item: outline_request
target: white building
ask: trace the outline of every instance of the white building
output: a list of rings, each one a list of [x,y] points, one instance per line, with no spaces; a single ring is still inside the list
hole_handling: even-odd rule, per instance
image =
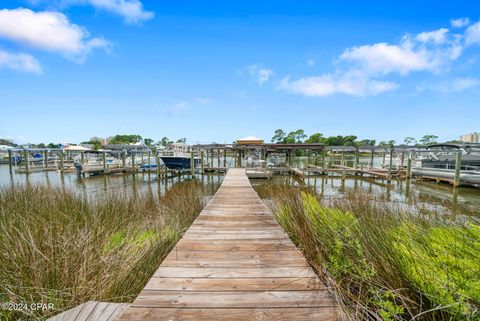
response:
[[[480,133],[476,132],[472,133],[463,135],[460,136],[460,141],[468,143],[480,143]]]

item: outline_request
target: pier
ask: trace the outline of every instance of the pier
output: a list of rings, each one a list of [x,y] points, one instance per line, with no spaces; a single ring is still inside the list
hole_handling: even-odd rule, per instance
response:
[[[118,320],[257,320],[337,320],[340,311],[333,297],[276,221],[268,208],[261,200],[250,185],[245,169],[229,169],[221,187],[203,210],[197,219],[166,258],[135,300],[123,313]]]

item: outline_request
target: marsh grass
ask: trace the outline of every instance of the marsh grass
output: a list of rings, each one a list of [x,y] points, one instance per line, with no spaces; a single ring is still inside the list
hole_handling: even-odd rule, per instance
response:
[[[161,197],[150,192],[128,196],[114,194],[92,200],[88,200],[70,191],[40,186],[19,186],[0,189],[0,302],[54,303],[55,310],[14,312],[1,310],[2,320],[41,320],[89,300],[128,302],[135,298],[163,259],[200,212],[204,205],[206,191],[203,185],[191,181],[176,184]]]
[[[347,316],[354,320],[480,320],[480,227],[468,221],[461,225],[452,224],[451,220],[426,209],[411,212],[407,207],[388,203],[374,195],[359,191],[348,193],[343,197],[332,200],[321,200],[307,189],[284,186],[270,186],[268,190],[262,192],[269,200],[277,219],[319,274],[332,289]]]

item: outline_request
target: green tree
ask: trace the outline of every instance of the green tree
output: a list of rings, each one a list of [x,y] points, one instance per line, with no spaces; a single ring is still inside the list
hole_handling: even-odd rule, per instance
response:
[[[168,137],[163,137],[159,143],[161,143],[159,144],[165,147],[173,143]]]
[[[319,133],[315,133],[311,135],[310,136],[305,142],[306,143],[324,143],[325,141],[325,137],[323,137],[323,134]]]
[[[421,144],[425,145],[436,144],[437,142],[438,136],[429,134],[431,135],[425,135],[419,140]]]
[[[358,147],[359,146],[375,146],[376,140],[370,139],[366,139],[359,141],[356,143]]]
[[[47,145],[47,148],[58,148],[58,144],[50,143]]]
[[[187,138],[181,138],[177,140],[177,143],[186,144]]]
[[[404,142],[407,146],[413,143],[414,144],[416,143],[416,139],[412,137],[406,137],[404,140]]]
[[[134,144],[139,142],[142,141],[142,136],[133,134],[129,134],[131,135],[116,135],[110,140],[110,144]]]
[[[347,135],[349,136],[344,136],[342,139],[342,145],[347,146],[355,146],[356,144],[356,142],[357,136],[353,135]]]
[[[304,132],[304,130],[302,129],[298,129],[298,130],[290,132],[285,138],[284,141],[284,143],[292,144],[293,143],[303,143],[303,142],[307,136]]]
[[[276,131],[275,129],[274,135],[271,140],[271,142],[276,143],[283,143],[286,136],[286,133],[281,129],[277,129]]]
[[[143,140],[145,144],[145,145],[149,146],[153,145],[154,141],[153,139],[149,138],[144,138],[144,140]]]

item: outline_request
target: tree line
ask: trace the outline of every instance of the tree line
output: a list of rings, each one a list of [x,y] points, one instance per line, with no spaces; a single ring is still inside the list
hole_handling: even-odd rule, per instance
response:
[[[314,133],[308,136],[303,129],[299,129],[287,133],[282,129],[276,129],[271,140],[272,143],[283,144],[291,144],[295,143],[299,144],[306,143],[320,143],[329,146],[393,146],[397,144],[396,140],[382,141],[377,143],[375,139],[370,139],[356,140],[359,138],[354,135],[349,135],[343,136],[341,135],[325,137],[322,133]],[[402,143],[407,146],[426,145],[436,144],[437,142],[438,136],[429,134],[424,136],[418,140],[412,137],[406,137]]]

